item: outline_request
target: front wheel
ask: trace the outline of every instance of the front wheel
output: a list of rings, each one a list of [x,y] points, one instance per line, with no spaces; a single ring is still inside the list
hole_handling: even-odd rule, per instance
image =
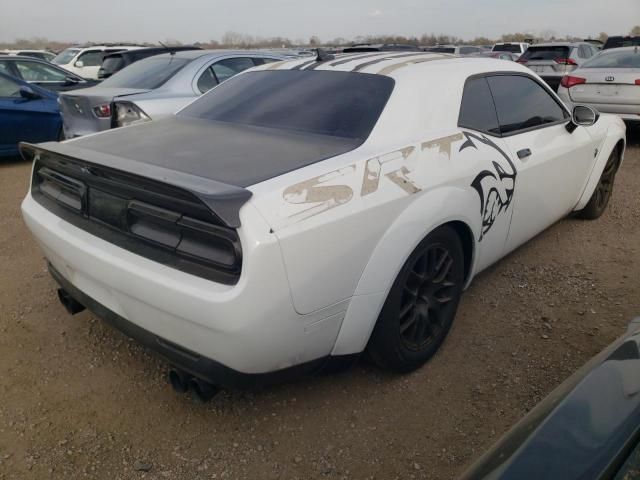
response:
[[[593,220],[599,218],[604,212],[609,202],[612,195],[613,187],[618,166],[618,156],[617,151],[615,148],[610,155],[595,190],[590,199],[583,209],[576,212],[576,216],[582,219]]]
[[[464,281],[464,253],[460,239],[454,229],[444,226],[429,234],[416,248],[404,264],[395,281],[384,304],[368,345],[369,354],[377,364],[385,368],[399,372],[408,372],[418,368],[434,355],[444,340],[453,322],[461,295]]]

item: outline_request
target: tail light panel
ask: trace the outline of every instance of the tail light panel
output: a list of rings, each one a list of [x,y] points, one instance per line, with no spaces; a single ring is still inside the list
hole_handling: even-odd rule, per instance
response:
[[[573,59],[569,58],[557,58],[553,60],[555,61],[554,62],[561,65],[566,65],[577,66],[577,64]]]
[[[560,83],[562,87],[567,88],[571,88],[574,86],[586,83],[586,79],[581,77],[574,76],[568,75],[566,75],[562,78]]]
[[[105,104],[94,107],[92,109],[95,115],[99,118],[110,118],[111,116],[111,105],[109,104]]]
[[[182,191],[121,172],[111,172],[107,169],[61,158],[42,156],[35,161],[32,182],[32,195],[36,201],[63,219],[100,238],[132,252],[176,269],[220,283],[231,285],[236,284],[240,276],[242,264],[242,250],[238,234],[235,229],[220,224],[218,219],[194,198]]]

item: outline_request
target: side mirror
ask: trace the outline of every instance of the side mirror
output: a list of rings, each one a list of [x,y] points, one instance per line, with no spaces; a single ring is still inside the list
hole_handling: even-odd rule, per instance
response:
[[[597,110],[589,106],[583,105],[577,105],[573,108],[571,118],[571,122],[566,125],[566,129],[571,133],[579,126],[591,126],[595,124],[599,118],[600,114]]]
[[[77,60],[74,64],[74,66],[80,68],[84,67],[84,64],[82,60]]]
[[[596,123],[599,117],[599,113],[594,108],[584,105],[577,105],[573,108],[572,115],[572,120],[576,125],[585,126],[590,126]]]
[[[27,100],[34,100],[42,98],[42,96],[36,92],[31,88],[27,86],[23,86],[19,88],[20,95],[21,97]]]

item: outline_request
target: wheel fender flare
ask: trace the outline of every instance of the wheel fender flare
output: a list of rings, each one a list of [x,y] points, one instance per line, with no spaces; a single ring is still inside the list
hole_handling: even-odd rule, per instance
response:
[[[624,150],[626,142],[626,128],[621,120],[620,123],[613,123],[608,127],[605,140],[599,148],[599,152],[591,173],[581,196],[577,204],[574,208],[574,211],[582,210],[588,203],[599,182],[601,175],[612,152],[618,143],[622,140],[623,144],[623,149],[620,153],[621,157],[619,165],[621,165],[624,154]]]
[[[378,243],[364,269],[348,308],[331,355],[342,355],[361,352],[365,349],[388,293],[406,260],[420,242],[431,232],[440,226],[453,221],[461,222],[467,225],[473,234],[474,252],[468,279],[472,279],[475,263],[475,244],[481,228],[481,215],[475,208],[478,204],[478,197],[475,191],[452,186],[439,188],[416,197],[402,212],[390,226]]]

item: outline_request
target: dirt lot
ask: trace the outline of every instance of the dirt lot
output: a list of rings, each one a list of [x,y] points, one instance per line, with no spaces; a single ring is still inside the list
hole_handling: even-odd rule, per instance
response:
[[[86,312],[71,318],[60,306],[40,252],[22,222],[18,206],[26,191],[30,166],[14,159],[0,163],[0,479],[92,478],[105,479],[230,479],[313,478],[442,479],[454,477],[548,392],[622,332],[630,318],[640,313],[640,210],[637,191],[640,184],[640,131],[633,132],[624,165],[618,176],[613,201],[604,218],[594,222],[565,219],[478,277],[465,295],[451,334],[436,357],[418,372],[405,376],[390,376],[365,363],[344,374],[318,377],[253,394],[223,393],[206,406],[173,392],[165,381],[166,366]]]

